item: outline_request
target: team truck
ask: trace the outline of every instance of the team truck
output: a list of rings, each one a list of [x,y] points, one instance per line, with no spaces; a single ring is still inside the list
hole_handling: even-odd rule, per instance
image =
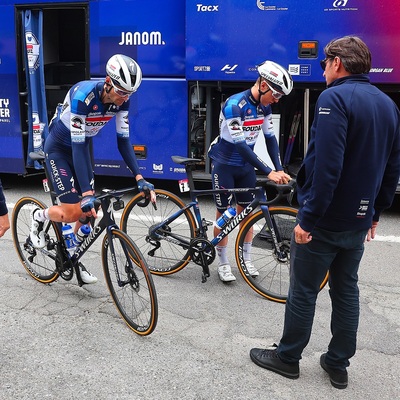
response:
[[[104,78],[106,61],[115,53],[127,54],[141,65],[144,79],[138,91],[131,97],[130,114],[131,140],[143,176],[147,179],[179,180],[185,177],[185,170],[170,159],[173,154],[201,159],[195,179],[208,179],[210,170],[207,149],[218,133],[218,118],[222,102],[232,94],[250,87],[257,78],[256,66],[266,60],[272,60],[287,68],[293,77],[294,91],[272,106],[275,133],[279,143],[282,164],[294,176],[307,148],[310,127],[313,117],[315,101],[326,85],[319,62],[324,58],[323,48],[331,39],[346,35],[359,35],[369,46],[372,53],[371,81],[400,104],[400,3],[356,0],[310,0],[306,2],[291,0],[209,0],[205,1],[181,0],[154,0],[147,2],[136,0],[60,0],[1,0],[0,12],[0,173],[28,175],[40,168],[29,157],[30,152],[41,147],[55,109],[71,86],[80,80]],[[129,171],[118,153],[115,137],[115,124],[111,121],[94,137],[92,152],[95,174],[101,175],[129,176]],[[264,143],[261,139],[254,150],[268,162],[268,158]]]

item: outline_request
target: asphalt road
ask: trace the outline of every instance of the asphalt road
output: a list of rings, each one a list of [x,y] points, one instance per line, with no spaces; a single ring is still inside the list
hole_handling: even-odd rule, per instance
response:
[[[400,276],[399,271],[400,243],[400,203],[398,199],[395,206],[382,217],[377,240],[368,243],[360,271],[361,315],[357,353],[351,361],[348,389],[340,391],[332,387],[326,374],[319,366],[319,355],[326,350],[329,339],[330,302],[327,287],[320,293],[311,340],[303,355],[300,379],[292,381],[256,366],[248,357],[251,347],[263,347],[279,340],[283,325],[284,306],[264,299],[251,290],[236,270],[237,282],[223,285],[218,279],[215,264],[211,277],[202,284],[200,267],[192,265],[169,277],[154,276],[159,302],[159,320],[155,331],[147,337],[140,337],[127,328],[114,307],[104,281],[98,247],[91,249],[84,260],[89,270],[100,278],[98,284],[79,287],[74,279],[69,282],[60,280],[50,285],[40,284],[28,276],[15,253],[10,230],[0,241],[0,342],[0,399],[112,400],[117,399],[277,399],[400,399]],[[26,178],[2,177],[10,213],[17,199],[26,194],[48,201],[47,197],[41,190],[38,178]],[[129,181],[113,180],[98,180],[98,186],[129,186]],[[214,214],[212,203],[203,200],[203,209],[210,219]]]

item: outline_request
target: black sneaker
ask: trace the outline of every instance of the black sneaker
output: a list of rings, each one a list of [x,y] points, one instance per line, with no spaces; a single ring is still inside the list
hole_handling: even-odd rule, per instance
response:
[[[342,371],[331,367],[327,365],[325,361],[326,353],[325,353],[321,355],[320,360],[320,364],[323,369],[328,373],[332,386],[338,389],[344,389],[347,387],[348,383],[348,375],[346,370]]]
[[[251,349],[250,353],[250,357],[253,362],[259,366],[279,374],[287,378],[291,379],[295,379],[299,378],[299,363],[286,363],[281,360],[278,355],[277,350],[277,345],[276,344],[266,349],[261,349],[255,348]]]

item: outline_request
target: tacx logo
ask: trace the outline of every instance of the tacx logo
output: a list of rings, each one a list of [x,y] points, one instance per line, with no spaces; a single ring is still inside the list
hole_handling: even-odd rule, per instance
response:
[[[221,67],[221,71],[227,73],[227,74],[231,74],[235,73],[235,69],[236,69],[238,65],[236,64],[232,66],[228,64],[226,64],[222,69]]]
[[[220,6],[216,5],[209,5],[197,4],[196,7],[198,12],[217,12],[219,11],[218,8]]]

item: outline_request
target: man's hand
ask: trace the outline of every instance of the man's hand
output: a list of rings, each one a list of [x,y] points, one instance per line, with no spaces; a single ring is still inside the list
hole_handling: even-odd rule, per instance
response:
[[[271,171],[271,173],[266,177],[271,180],[278,184],[287,184],[291,179],[290,175],[287,174],[283,171]]]
[[[378,221],[373,221],[372,224],[371,228],[368,231],[366,239],[368,242],[375,238],[376,230],[378,225]]]
[[[305,231],[301,228],[299,224],[297,224],[294,229],[294,233],[295,241],[297,244],[306,244],[312,240],[312,235],[311,237],[310,232]]]

